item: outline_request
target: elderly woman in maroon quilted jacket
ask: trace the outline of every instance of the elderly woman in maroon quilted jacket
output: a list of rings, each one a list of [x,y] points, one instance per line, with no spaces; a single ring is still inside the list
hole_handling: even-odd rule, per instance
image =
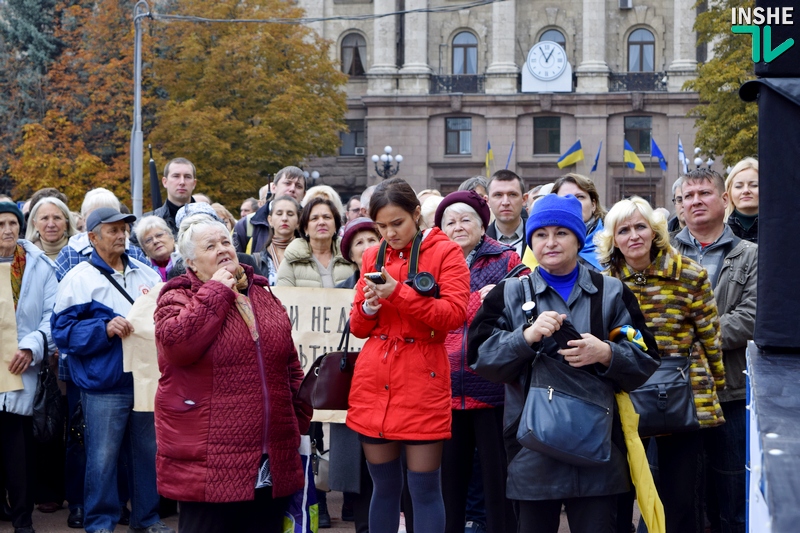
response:
[[[445,341],[450,363],[452,395],[452,439],[445,441],[442,460],[442,486],[446,518],[446,533],[464,531],[467,491],[473,471],[473,461],[476,448],[479,456],[481,471],[475,473],[483,486],[488,533],[499,533],[516,530],[516,522],[510,500],[505,498],[506,459],[502,433],[503,425],[504,386],[478,376],[467,363],[467,334],[468,328],[489,291],[522,262],[514,248],[504,245],[484,234],[490,222],[490,211],[485,199],[473,191],[459,191],[450,194],[439,204],[434,221],[451,240],[460,245],[470,271],[470,291],[466,321],[455,330],[450,331]],[[525,266],[518,268],[519,274],[530,272]]]
[[[159,366],[162,374],[156,396],[157,477],[159,494],[180,501],[180,532],[280,532],[289,496],[304,486],[304,478],[298,449],[301,433],[307,432],[312,409],[293,398],[304,376],[291,337],[289,320],[279,300],[270,292],[267,279],[253,274],[251,267],[239,264],[229,233],[223,224],[197,215],[183,220],[177,246],[187,266],[187,273],[168,282],[159,295],[155,318]]]

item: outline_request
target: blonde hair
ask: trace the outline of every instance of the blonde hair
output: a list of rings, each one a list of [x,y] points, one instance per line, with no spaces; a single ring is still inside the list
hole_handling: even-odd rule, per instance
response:
[[[313,198],[320,197],[331,201],[334,205],[340,217],[344,216],[344,207],[340,196],[332,187],[325,185],[318,185],[308,189],[301,203],[301,207],[305,207]]]
[[[725,221],[732,214],[735,208],[731,195],[731,192],[733,181],[736,175],[745,170],[752,169],[758,174],[759,172],[759,163],[755,158],[747,157],[737,163],[732,169],[725,180],[725,191],[728,196],[725,214]]]
[[[597,247],[597,256],[599,263],[609,265],[612,274],[617,275],[625,263],[625,259],[621,252],[615,245],[614,239],[617,226],[638,212],[648,223],[653,231],[654,236],[650,252],[652,258],[661,250],[668,250],[670,246],[670,238],[666,219],[660,214],[655,213],[649,203],[640,197],[635,196],[618,201],[606,214],[603,231],[595,236],[594,241]]]

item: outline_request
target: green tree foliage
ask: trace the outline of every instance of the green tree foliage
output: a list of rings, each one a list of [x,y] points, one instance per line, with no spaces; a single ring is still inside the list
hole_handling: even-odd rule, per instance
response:
[[[157,29],[159,56],[152,64],[153,83],[167,94],[166,103],[158,106],[154,130],[144,138],[167,157],[183,156],[193,161],[198,169],[198,189],[230,205],[236,204],[263,185],[268,175],[289,164],[296,165],[308,156],[333,153],[339,144],[338,132],[344,129],[345,99],[343,88],[346,78],[328,58],[328,44],[307,28],[296,25],[266,24],[199,24],[191,22],[172,22]],[[245,19],[300,16],[301,12],[283,0],[261,0],[244,3],[237,0],[222,0],[212,4],[198,0],[184,0],[176,4],[176,14],[204,14],[208,17]]]
[[[709,43],[713,48],[713,58],[699,67],[697,79],[687,82],[686,88],[699,92],[701,103],[690,113],[696,117],[696,145],[715,158],[722,157],[726,165],[733,165],[744,157],[756,155],[758,150],[757,141],[758,128],[757,123],[758,108],[755,102],[745,103],[739,98],[738,89],[746,81],[755,78],[754,65],[751,59],[751,42],[749,36],[731,33],[731,8],[754,7],[754,0],[720,0],[711,4],[707,11],[698,15],[695,26],[701,42]]]
[[[61,44],[54,35],[57,18],[54,0],[8,0],[0,3],[0,176],[3,192],[9,192],[6,187],[8,164],[14,157],[14,150],[22,140],[22,127],[26,124],[43,120],[48,107],[45,90],[45,74],[48,67],[61,50]]]

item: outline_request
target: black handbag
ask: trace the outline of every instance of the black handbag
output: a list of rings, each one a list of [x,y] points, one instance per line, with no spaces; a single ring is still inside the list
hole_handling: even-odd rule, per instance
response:
[[[47,442],[64,434],[64,400],[58,384],[56,375],[51,370],[48,359],[48,343],[46,334],[40,331],[44,341],[44,354],[40,366],[33,404],[33,434],[38,442]]]
[[[348,353],[350,328],[348,319],[336,352],[327,353],[315,360],[302,382],[296,394],[297,398],[315,409],[340,410],[348,409],[348,398],[355,364],[358,356],[358,352]]]
[[[660,366],[643,385],[628,394],[639,417],[639,437],[650,437],[697,430],[700,428],[695,406],[690,375],[691,358],[681,356],[662,357]]]
[[[615,399],[612,385],[587,370],[577,369],[563,362],[545,355],[540,351],[535,357],[526,380],[529,384],[516,436],[520,445],[566,463],[581,466],[596,466],[609,462],[611,455],[611,434]],[[602,319],[601,289],[592,298],[592,323]],[[525,297],[525,302],[532,302],[532,283],[529,276],[520,279]],[[523,309],[530,324],[535,320],[535,306],[526,305]]]

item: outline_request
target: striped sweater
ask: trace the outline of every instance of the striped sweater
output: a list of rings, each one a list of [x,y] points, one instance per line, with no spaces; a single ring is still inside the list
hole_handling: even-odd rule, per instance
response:
[[[725,376],[720,345],[720,328],[716,304],[706,270],[696,262],[679,254],[673,247],[660,251],[652,263],[642,272],[637,272],[624,263],[620,270],[612,269],[611,274],[624,281],[636,296],[649,327],[655,336],[661,357],[688,356],[692,358],[691,377],[696,408],[701,427],[712,427],[725,423],[716,390],[724,388]]]

